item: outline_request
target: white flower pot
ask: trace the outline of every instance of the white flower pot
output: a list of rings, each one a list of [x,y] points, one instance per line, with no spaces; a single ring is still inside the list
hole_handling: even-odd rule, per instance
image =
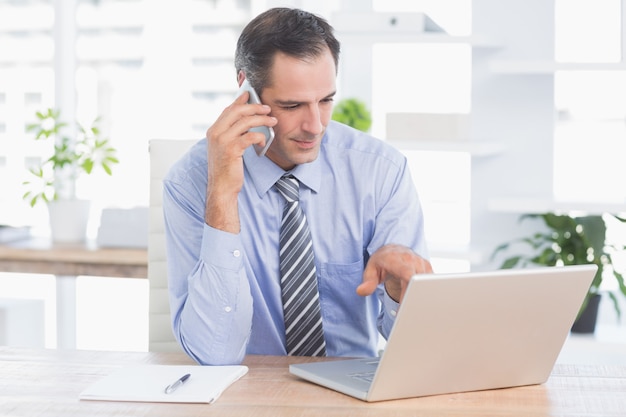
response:
[[[90,202],[86,200],[57,200],[48,203],[49,216],[52,241],[60,243],[81,243],[85,241],[90,208]]]

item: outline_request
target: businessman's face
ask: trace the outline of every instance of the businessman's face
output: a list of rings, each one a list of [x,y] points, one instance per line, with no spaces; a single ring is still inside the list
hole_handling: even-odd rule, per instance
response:
[[[261,101],[271,107],[271,115],[278,119],[278,124],[274,126],[275,139],[265,155],[286,171],[297,165],[314,161],[318,157],[321,141],[331,117],[334,97],[336,90],[336,67],[330,51],[326,50],[321,56],[312,59],[302,60],[277,52],[271,71],[271,84],[264,88],[261,95]]]

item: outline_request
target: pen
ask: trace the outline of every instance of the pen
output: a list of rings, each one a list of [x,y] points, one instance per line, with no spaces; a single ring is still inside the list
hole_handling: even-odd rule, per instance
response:
[[[185,374],[174,382],[166,387],[165,389],[165,393],[167,394],[171,394],[173,392],[185,382],[192,375],[190,374]]]

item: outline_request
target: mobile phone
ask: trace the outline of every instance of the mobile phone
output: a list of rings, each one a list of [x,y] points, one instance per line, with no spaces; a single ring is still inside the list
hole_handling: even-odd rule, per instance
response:
[[[259,132],[264,133],[266,139],[264,147],[254,145],[256,152],[258,156],[264,156],[272,142],[274,138],[275,133],[272,127],[264,126],[259,126],[250,129],[250,131]],[[256,92],[249,83],[245,78],[239,90],[238,95],[239,96],[245,91],[249,91],[249,98],[248,103],[253,104],[261,104],[260,98]]]

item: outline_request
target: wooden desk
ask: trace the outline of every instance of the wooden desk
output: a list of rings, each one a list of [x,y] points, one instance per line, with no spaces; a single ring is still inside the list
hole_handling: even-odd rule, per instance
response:
[[[56,276],[57,326],[57,347],[72,349],[76,346],[76,304],[75,299],[76,289],[75,285],[76,275],[92,276],[138,278],[147,278],[148,255],[146,249],[106,248],[99,248],[92,242],[85,244],[53,244],[49,239],[41,238],[33,238],[0,245],[0,272],[51,274]]]
[[[250,367],[249,373],[225,391],[214,404],[174,404],[79,401],[78,394],[89,385],[118,367],[143,363],[166,364],[192,364],[191,360],[182,353],[141,353],[47,350],[27,350],[15,348],[0,348],[0,414],[15,416],[57,416],[72,417],[101,415],[105,416],[235,416],[242,417],[320,416],[324,417],[343,416],[499,416],[623,416],[626,409],[626,366],[557,365],[547,384],[507,389],[446,395],[373,403],[366,403],[301,380],[288,373],[288,363],[308,360],[303,358],[249,356],[244,363]]]
[[[92,242],[85,244],[53,244],[50,240],[43,238],[34,238],[0,245],[0,272],[36,273],[66,276],[76,276],[80,275],[95,276],[141,278],[147,278],[147,249],[99,248]]]

